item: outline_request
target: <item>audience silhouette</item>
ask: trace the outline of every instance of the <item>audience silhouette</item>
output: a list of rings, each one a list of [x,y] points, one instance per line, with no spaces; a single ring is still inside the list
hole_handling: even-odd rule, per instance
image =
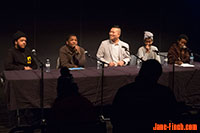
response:
[[[113,127],[113,133],[130,132],[138,131],[139,132],[148,131],[152,132],[154,127],[155,123],[167,124],[176,117],[176,101],[174,95],[171,91],[171,89],[158,83],[157,84],[158,80],[162,73],[162,66],[157,60],[151,59],[144,62],[143,63],[138,75],[135,79],[135,82],[131,83],[120,88],[117,93],[114,99],[112,106],[111,120]]]
[[[60,71],[61,75],[58,79],[57,84],[57,97],[53,106],[49,122],[47,128],[47,132],[50,133],[64,133],[71,132],[75,133],[80,132],[88,132],[86,133],[95,132],[96,129],[97,131],[97,120],[98,118],[92,103],[78,92],[78,87],[76,83],[74,83],[73,78],[69,71],[67,67],[63,67]]]

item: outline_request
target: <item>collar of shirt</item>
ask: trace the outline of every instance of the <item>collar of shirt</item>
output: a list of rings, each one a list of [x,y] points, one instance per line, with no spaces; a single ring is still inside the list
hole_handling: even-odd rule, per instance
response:
[[[68,53],[72,55],[73,55],[77,54],[75,48],[72,47],[66,44],[66,46],[69,50]]]
[[[121,44],[120,43],[120,38],[118,42],[119,43],[115,43],[111,40],[110,39],[110,44],[117,45]]]

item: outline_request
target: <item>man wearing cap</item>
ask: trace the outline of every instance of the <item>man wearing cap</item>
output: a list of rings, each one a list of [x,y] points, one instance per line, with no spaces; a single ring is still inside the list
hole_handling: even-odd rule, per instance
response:
[[[149,32],[150,31],[145,31],[144,34],[144,45],[142,46],[138,49],[138,53],[137,53],[139,58],[140,58],[145,61],[151,59],[155,59],[159,62],[161,62],[160,57],[155,51],[158,51],[158,48],[157,47],[152,45],[153,43],[153,33]]]
[[[27,43],[27,38],[26,34],[20,31],[18,31],[13,35],[13,39],[14,47],[9,49],[8,52],[6,59],[4,64],[5,70],[28,70],[37,69],[37,65],[32,57],[32,54],[30,50],[26,47]]]

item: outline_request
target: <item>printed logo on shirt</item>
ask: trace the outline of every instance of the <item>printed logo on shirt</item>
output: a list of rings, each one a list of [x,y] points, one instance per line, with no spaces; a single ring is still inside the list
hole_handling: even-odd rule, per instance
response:
[[[27,64],[31,64],[31,60],[32,60],[30,55],[29,57],[28,55],[27,60]]]

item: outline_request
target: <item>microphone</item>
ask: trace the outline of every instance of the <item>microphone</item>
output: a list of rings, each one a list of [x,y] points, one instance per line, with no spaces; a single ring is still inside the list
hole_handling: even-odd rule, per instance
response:
[[[88,51],[83,52],[86,54],[88,54]]]
[[[31,51],[34,59],[35,60],[41,64],[43,67],[44,65],[44,64],[38,57],[36,53],[36,50],[35,49],[31,49],[33,50]]]
[[[35,49],[31,49],[33,50],[31,51],[34,56],[37,56],[36,51]]]
[[[183,47],[183,49],[189,51],[187,52],[192,52],[191,48],[190,50],[185,44]]]
[[[125,49],[126,52],[127,50],[129,52],[128,48],[124,46],[121,47]]]
[[[85,51],[84,54],[85,54],[89,57],[91,57],[88,51]]]
[[[159,52],[158,50],[157,50],[153,50],[153,52],[155,52],[158,56]]]

